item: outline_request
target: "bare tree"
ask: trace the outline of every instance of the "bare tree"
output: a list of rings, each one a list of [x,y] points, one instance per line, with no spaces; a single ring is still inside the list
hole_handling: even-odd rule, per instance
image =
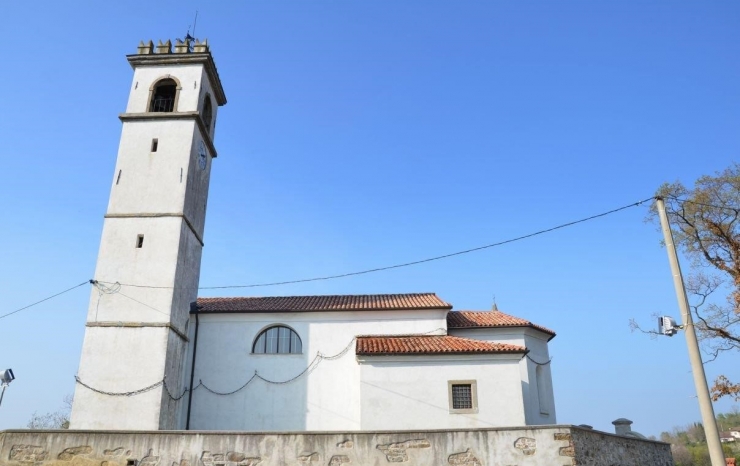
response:
[[[73,396],[71,395],[66,395],[63,400],[63,407],[56,411],[43,414],[33,413],[31,418],[26,426],[29,429],[69,429],[69,418],[72,406]]]
[[[687,292],[691,295],[691,309],[695,319],[695,326],[703,348],[711,361],[723,353],[740,351],[740,165],[734,164],[727,169],[712,176],[702,176],[696,182],[693,189],[689,189],[679,182],[663,184],[656,195],[664,198],[668,215],[676,244],[691,262],[691,272],[686,281]],[[734,383],[724,376],[719,376],[712,388],[712,395],[715,400],[728,395],[740,401],[740,384]],[[648,219],[659,224],[656,210],[654,205]]]

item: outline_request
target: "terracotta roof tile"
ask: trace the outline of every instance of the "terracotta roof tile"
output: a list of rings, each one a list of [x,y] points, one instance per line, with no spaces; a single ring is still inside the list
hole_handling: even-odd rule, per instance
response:
[[[554,337],[556,335],[554,331],[542,326],[537,325],[527,320],[512,316],[499,311],[456,311],[447,313],[447,327],[460,329],[465,328],[486,328],[509,327],[529,327],[537,329]]]
[[[216,313],[229,312],[290,312],[325,311],[383,310],[452,309],[451,305],[443,301],[433,293],[415,293],[411,294],[348,295],[298,296],[264,297],[203,298],[198,298],[197,303],[198,311],[203,313],[212,312]]]
[[[523,346],[482,341],[445,335],[431,335],[427,336],[357,336],[356,355],[398,355],[421,354],[465,354],[478,353],[482,354],[499,353],[526,353],[527,351]]]

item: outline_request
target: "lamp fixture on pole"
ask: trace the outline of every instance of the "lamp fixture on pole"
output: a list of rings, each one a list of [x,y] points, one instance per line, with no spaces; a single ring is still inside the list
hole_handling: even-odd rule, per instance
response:
[[[1,405],[5,390],[10,383],[15,379],[14,373],[13,373],[12,369],[6,369],[0,373],[0,384],[2,387],[2,392],[0,392],[0,405]]]

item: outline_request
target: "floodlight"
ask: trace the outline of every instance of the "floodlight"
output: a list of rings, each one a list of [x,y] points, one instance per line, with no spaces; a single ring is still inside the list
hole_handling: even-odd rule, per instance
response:
[[[5,390],[10,383],[15,379],[14,373],[13,373],[12,369],[6,369],[0,373],[0,386],[2,386],[2,390],[0,393],[0,405],[1,405]]]
[[[662,316],[658,318],[658,329],[660,333],[667,336],[671,336],[675,335],[682,326],[678,326],[673,318],[666,316]]]
[[[7,385],[15,379],[14,373],[13,373],[12,369],[7,369],[1,372],[0,373],[0,384],[4,385],[8,386]]]

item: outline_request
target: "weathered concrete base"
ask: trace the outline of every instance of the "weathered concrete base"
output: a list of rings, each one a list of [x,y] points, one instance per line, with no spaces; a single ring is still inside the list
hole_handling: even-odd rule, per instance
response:
[[[0,432],[0,465],[19,466],[240,466],[353,466],[367,466],[403,463],[410,465],[494,466],[646,466],[673,466],[669,444],[626,437],[570,426],[538,426],[471,430],[331,433],[250,433],[171,431],[135,432],[113,431],[46,431],[12,430]]]

